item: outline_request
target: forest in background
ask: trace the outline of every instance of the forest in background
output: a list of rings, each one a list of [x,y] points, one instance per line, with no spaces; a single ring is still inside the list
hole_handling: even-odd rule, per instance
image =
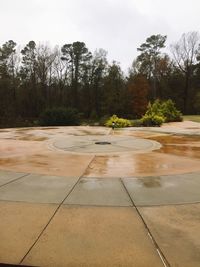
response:
[[[32,40],[21,49],[12,39],[0,46],[0,125],[7,127],[25,125],[37,121],[41,114],[47,109],[64,107],[76,109],[81,115],[83,119],[99,120],[103,117],[115,114],[119,116],[134,119],[140,118],[145,112],[149,101],[157,99],[163,100],[172,99],[183,114],[200,114],[200,40],[198,32],[190,32],[182,35],[180,39],[170,46],[170,56],[163,52],[167,37],[159,34],[150,36],[138,48],[139,54],[130,68],[128,74],[124,74],[119,63],[114,61],[109,65],[107,58],[107,52],[101,48],[91,54],[85,43],[79,41],[52,48],[45,44],[37,44]]]

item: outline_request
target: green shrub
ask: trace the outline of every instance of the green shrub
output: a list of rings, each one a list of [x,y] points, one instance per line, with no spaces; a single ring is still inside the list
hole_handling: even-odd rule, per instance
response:
[[[163,122],[167,122],[182,121],[182,116],[181,112],[177,110],[173,101],[169,99],[169,100],[161,102],[160,100],[156,100],[153,104],[149,103],[145,114],[142,118],[141,121],[144,126],[160,126]]]
[[[161,104],[160,100],[156,99],[158,100],[155,100],[153,104],[149,103],[147,107],[147,111],[146,111],[145,115],[150,115],[154,114],[162,117],[163,116],[162,107],[162,102]]]
[[[146,114],[141,118],[141,122],[143,126],[158,126],[162,125],[163,122],[164,124],[165,119],[161,116],[154,114]]]
[[[40,119],[40,124],[44,126],[62,126],[79,125],[80,121],[80,115],[77,110],[70,108],[64,108],[61,107],[57,108],[51,108],[47,109],[41,114]]]
[[[169,100],[163,102],[162,105],[162,113],[165,118],[166,123],[167,122],[182,121],[182,116],[181,112],[177,110],[173,101],[169,99]]]
[[[115,124],[115,128],[119,128],[128,127],[132,126],[131,121],[126,119],[120,118],[119,118],[115,115],[114,115],[108,119],[105,124],[105,126],[110,127],[112,127],[113,121]]]

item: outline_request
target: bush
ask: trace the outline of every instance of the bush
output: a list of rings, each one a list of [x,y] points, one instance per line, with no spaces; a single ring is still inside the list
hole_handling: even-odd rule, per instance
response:
[[[145,114],[142,118],[141,121],[144,126],[160,126],[163,122],[167,122],[182,121],[182,116],[181,112],[177,110],[173,101],[171,100],[169,100],[161,102],[160,100],[156,100],[153,104],[149,103],[148,106],[147,110]]]
[[[158,126],[162,125],[163,122],[164,124],[165,119],[161,116],[154,114],[146,114],[142,117],[141,122],[143,126]]]
[[[44,126],[62,126],[79,125],[80,121],[80,115],[76,109],[69,108],[65,108],[59,107],[60,108],[56,108],[46,109],[40,116],[40,124]]]
[[[171,122],[178,121],[182,121],[182,116],[181,112],[177,110],[173,101],[169,99],[169,100],[166,101],[162,103],[162,111],[163,115],[165,118],[165,122]]]
[[[114,115],[108,119],[105,124],[105,126],[109,127],[113,127],[112,126],[113,121],[115,124],[115,128],[119,128],[128,127],[132,126],[131,121],[126,119],[120,118],[119,118],[115,115]]]
[[[149,103],[147,107],[147,111],[146,111],[145,115],[157,115],[162,117],[163,116],[162,107],[162,102],[161,104],[160,100],[156,99],[158,100],[155,100],[153,104]]]

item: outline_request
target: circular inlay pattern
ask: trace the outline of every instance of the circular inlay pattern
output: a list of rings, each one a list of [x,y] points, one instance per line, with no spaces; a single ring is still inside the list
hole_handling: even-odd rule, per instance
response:
[[[55,138],[51,144],[51,147],[69,152],[76,153],[87,153],[102,154],[109,153],[130,152],[139,153],[152,151],[161,147],[161,144],[155,141],[146,139],[137,138],[129,136],[123,136],[105,135],[101,136],[93,135],[87,135],[83,136],[70,136]]]

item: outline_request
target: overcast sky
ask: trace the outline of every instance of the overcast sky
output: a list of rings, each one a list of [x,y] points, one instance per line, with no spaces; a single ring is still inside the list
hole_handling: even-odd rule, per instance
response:
[[[136,0],[38,0],[0,0],[0,23],[1,27],[0,34],[0,45],[7,41],[12,39],[19,44],[23,45],[32,40],[39,42],[44,42],[48,41],[51,45],[70,43],[74,41],[83,41],[92,52],[97,48],[103,48],[108,51],[108,57],[110,61],[115,60],[120,62],[123,70],[127,69],[137,55],[137,49],[151,34],[162,34],[168,36],[167,45],[179,39],[182,33],[190,31],[199,31],[200,23],[200,0]]]

